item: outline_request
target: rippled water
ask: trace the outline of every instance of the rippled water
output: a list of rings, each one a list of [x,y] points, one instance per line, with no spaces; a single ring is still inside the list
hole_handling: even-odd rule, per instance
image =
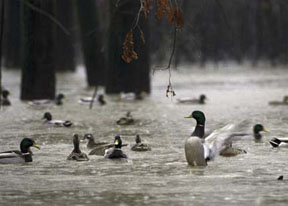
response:
[[[287,191],[288,187],[287,155],[288,149],[272,149],[268,142],[273,136],[288,137],[288,111],[286,106],[270,107],[268,101],[282,99],[282,95],[287,95],[288,81],[288,70],[260,68],[256,69],[229,67],[225,68],[200,70],[195,68],[191,71],[173,72],[172,81],[177,97],[194,96],[204,93],[209,97],[207,105],[199,106],[175,104],[175,99],[166,99],[165,94],[167,83],[167,72],[160,72],[153,76],[153,91],[151,96],[143,101],[133,102],[117,102],[110,99],[106,107],[95,106],[92,111],[85,106],[78,104],[78,98],[85,96],[90,96],[93,91],[85,88],[85,77],[81,70],[76,74],[58,74],[58,90],[66,95],[64,106],[40,107],[36,108],[18,100],[20,79],[18,72],[4,71],[3,84],[11,90],[13,106],[0,111],[0,151],[18,148],[20,140],[24,137],[32,137],[41,145],[41,150],[34,152],[33,163],[14,165],[0,165],[0,205],[194,205],[287,205],[288,201]],[[207,129],[213,129],[230,122],[235,123],[245,120],[246,124],[241,127],[244,132],[251,132],[253,124],[261,123],[272,132],[266,134],[263,143],[255,143],[251,137],[236,141],[233,146],[248,150],[248,153],[229,158],[219,157],[205,168],[190,168],[185,161],[184,150],[184,143],[192,131],[195,124],[194,120],[182,118],[197,109],[205,112]],[[139,153],[130,151],[130,145],[123,149],[129,157],[129,161],[110,161],[98,156],[92,156],[88,162],[65,161],[72,150],[72,133],[78,133],[82,135],[89,132],[93,133],[97,140],[113,141],[114,135],[121,134],[124,143],[133,144],[137,133],[153,147],[151,152]],[[72,120],[75,124],[73,128],[49,128],[44,126],[41,119],[45,111],[51,111],[55,118]],[[132,126],[116,126],[115,121],[129,110],[132,112],[137,124]],[[276,181],[279,175],[284,175],[284,181]],[[88,152],[83,142],[81,151]]]

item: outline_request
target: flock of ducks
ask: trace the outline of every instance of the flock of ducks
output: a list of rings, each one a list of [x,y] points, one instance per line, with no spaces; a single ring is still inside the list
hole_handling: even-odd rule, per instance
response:
[[[234,148],[232,145],[232,138],[239,136],[245,136],[250,134],[235,132],[235,125],[229,124],[219,129],[214,131],[210,134],[205,134],[205,124],[206,118],[203,112],[196,110],[185,118],[192,118],[196,120],[196,125],[194,130],[190,137],[186,140],[184,148],[187,163],[192,166],[206,166],[208,161],[215,159],[215,157],[219,155],[228,157],[248,153],[244,150],[239,148]],[[109,159],[127,159],[127,155],[122,151],[122,147],[128,144],[122,144],[122,140],[119,135],[115,136],[113,143],[103,142],[96,142],[92,134],[85,134],[82,140],[88,140],[87,149],[90,150],[89,155],[99,155]],[[35,142],[35,141],[29,138],[24,138],[20,143],[20,150],[15,150],[3,152],[0,153],[0,163],[15,163],[32,162],[32,154],[31,147],[40,148]],[[78,134],[73,134],[73,142],[74,148],[70,155],[66,158],[68,160],[85,161],[89,160],[88,156],[80,150],[80,139]],[[43,116],[45,126],[46,125],[59,127],[70,127],[74,124],[68,120],[53,120],[51,113],[47,112]],[[148,145],[142,142],[140,136],[137,134],[135,140],[136,144],[131,147],[131,150],[140,152],[151,151],[151,147]],[[49,100],[37,100],[29,102],[29,104],[38,105],[55,103],[57,105],[63,105],[62,100],[65,96],[62,94],[58,94],[54,101]],[[253,135],[256,142],[261,140],[262,136],[261,132],[268,132],[260,123],[253,126]],[[178,103],[205,104],[206,96],[204,95],[200,95],[199,99],[177,99]],[[130,125],[135,122],[130,112],[127,112],[125,116],[121,118],[115,123],[119,125]],[[95,101],[104,106],[106,102],[103,95],[98,95],[97,99],[92,100],[92,98],[81,98],[78,103],[87,104]],[[272,146],[276,147],[288,145],[288,138],[274,138],[269,141]],[[3,90],[2,95],[1,104],[4,106],[12,105],[8,98],[9,94],[9,90]],[[288,104],[288,97],[284,96],[283,102],[268,102],[272,105],[281,105]]]

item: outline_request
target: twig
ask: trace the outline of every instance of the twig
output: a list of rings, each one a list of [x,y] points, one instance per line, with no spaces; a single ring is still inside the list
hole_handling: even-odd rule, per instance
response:
[[[136,16],[134,20],[134,25],[133,25],[131,30],[133,30],[137,27],[139,27],[139,25],[138,25],[142,9],[143,9],[143,0],[139,0],[140,4],[140,6]]]
[[[91,102],[90,101],[89,109],[92,109],[93,108],[94,100],[96,97],[98,88],[96,84],[94,91]]]
[[[67,35],[71,35],[70,33],[61,22],[54,17],[49,13],[39,8],[28,2],[24,0],[17,0],[24,3],[22,4],[24,5],[35,11],[36,11],[41,14],[47,17],[57,25],[58,25],[61,30]]]

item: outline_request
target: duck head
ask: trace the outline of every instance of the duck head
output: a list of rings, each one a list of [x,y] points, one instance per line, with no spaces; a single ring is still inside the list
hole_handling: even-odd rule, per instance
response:
[[[50,112],[46,112],[45,114],[44,112],[44,115],[42,119],[46,119],[47,121],[51,121],[52,120],[52,116]]]
[[[66,98],[65,97],[65,95],[61,93],[57,95],[55,99],[56,103],[56,105],[62,105],[63,103],[62,104],[62,99]]]
[[[90,141],[94,141],[94,138],[92,134],[85,134],[83,138],[84,141],[86,139]]]
[[[205,100],[207,99],[206,95],[202,94],[201,94],[199,99],[201,104],[205,104]]]
[[[20,145],[20,149],[22,153],[26,153],[30,152],[31,154],[30,147],[34,147],[38,149],[40,149],[40,148],[35,142],[35,141],[29,138],[25,138],[21,141]]]
[[[201,111],[196,111],[198,110],[194,111],[191,113],[192,114],[184,118],[194,118],[196,120],[197,124],[205,125],[206,118],[205,117],[204,113]]]
[[[253,132],[255,139],[261,139],[262,137],[263,136],[259,133],[263,131],[263,132],[267,132],[269,131],[265,128],[264,128],[262,124],[256,124],[255,126],[254,124],[253,131]]]
[[[121,149],[122,145],[122,140],[120,136],[115,136],[114,138],[114,142],[115,148],[117,148]]]
[[[141,142],[141,140],[140,135],[136,135],[136,136],[135,140],[136,144],[140,144]]]

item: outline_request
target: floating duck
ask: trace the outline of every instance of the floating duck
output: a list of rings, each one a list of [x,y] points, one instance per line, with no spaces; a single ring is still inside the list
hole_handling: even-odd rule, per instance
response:
[[[81,104],[91,104],[92,101],[93,99],[93,103],[93,104],[97,104],[102,105],[102,106],[106,104],[106,102],[104,98],[104,95],[100,94],[97,98],[94,98],[94,101],[93,98],[91,97],[85,97],[80,99],[79,102]]]
[[[106,151],[107,150],[111,148],[114,149],[112,148],[116,145],[113,143],[106,143],[108,144],[104,144],[97,146],[95,146],[89,153],[89,155],[95,155],[104,156]],[[122,148],[124,146],[127,146],[127,144],[122,144]],[[88,145],[87,146],[88,148]]]
[[[141,142],[141,139],[139,135],[136,135],[135,142],[137,143],[131,147],[131,150],[134,151],[151,151],[151,147],[150,149],[149,145],[146,144]]]
[[[135,121],[134,120],[132,116],[130,111],[128,111],[125,116],[126,117],[122,117],[118,120],[117,121],[116,123],[119,125],[129,125],[134,124]]]
[[[85,161],[88,161],[89,159],[88,157],[85,153],[81,152],[80,147],[80,143],[78,134],[74,134],[73,140],[74,148],[72,152],[67,158],[67,160]]]
[[[11,104],[10,99],[9,101],[8,97],[10,94],[11,93],[7,90],[3,90],[1,94],[2,95],[1,104],[3,106],[10,106]]]
[[[127,157],[127,155],[123,153],[123,151],[121,149],[122,145],[122,141],[120,136],[115,136],[114,141],[114,147],[106,150],[105,153],[104,158],[115,159],[124,159],[122,158],[126,159]]]
[[[35,141],[29,138],[25,138],[21,141],[20,146],[20,151],[16,150],[9,151],[3,152],[0,153],[0,163],[17,163],[32,162],[32,157],[33,153],[31,152],[30,147],[34,147],[38,149],[40,149],[40,148],[35,142]]]
[[[52,120],[52,116],[50,112],[45,112],[47,113],[44,113],[43,119],[46,119],[44,123],[44,124],[52,126],[64,127],[68,127],[72,126],[72,122],[68,120]]]
[[[284,96],[283,99],[283,101],[271,101],[270,100],[269,105],[275,105],[273,106],[282,105],[288,105],[288,96]]]
[[[30,105],[47,105],[55,103],[57,105],[61,105],[63,104],[62,99],[66,98],[65,97],[64,95],[60,93],[60,94],[57,95],[55,99],[56,100],[44,99],[38,100],[34,100],[29,102]]]
[[[256,141],[260,141],[262,139],[262,135],[261,132],[264,131],[262,132],[267,132],[269,131],[265,128],[264,128],[262,124],[256,124],[255,126],[254,124],[253,130],[253,134]]]
[[[95,142],[95,140],[92,134],[85,134],[83,140],[87,140],[86,139],[88,140],[87,147],[89,149],[95,149],[93,148],[97,147],[109,144],[108,142]]]
[[[268,142],[274,147],[288,147],[288,138],[275,138],[277,137],[274,138]]]
[[[235,156],[239,154],[246,154],[247,152],[248,151],[238,148],[234,148],[232,147],[232,143],[229,143],[225,145],[225,148],[220,151],[220,155],[226,157],[230,157]]]
[[[183,104],[203,104],[207,103],[204,101],[207,99],[206,95],[202,94],[199,97],[199,99],[195,98],[181,98],[177,99],[177,102]]]

